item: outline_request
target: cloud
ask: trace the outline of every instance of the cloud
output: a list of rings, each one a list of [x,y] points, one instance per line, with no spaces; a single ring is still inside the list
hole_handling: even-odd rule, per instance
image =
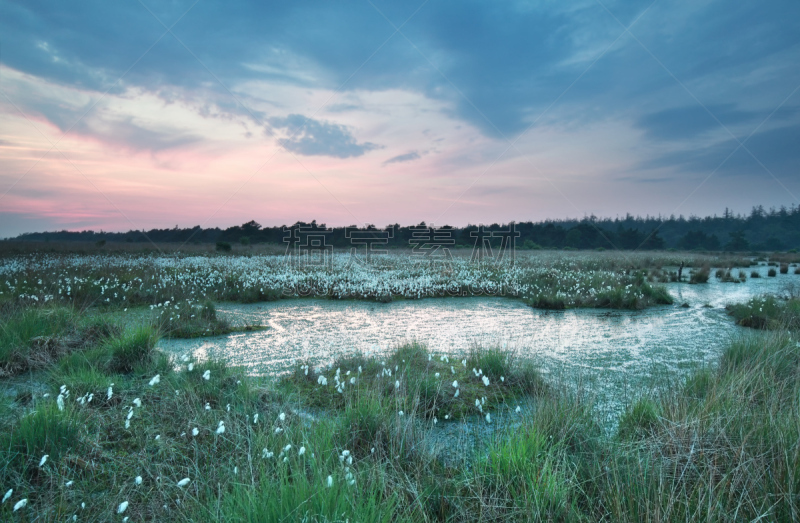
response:
[[[677,140],[693,138],[707,131],[723,128],[709,112],[713,114],[726,127],[736,124],[753,120],[756,115],[753,111],[737,110],[733,104],[709,105],[707,111],[697,103],[689,106],[667,109],[642,115],[636,123],[636,127],[645,131],[645,136],[652,140]]]
[[[399,163],[411,161],[421,158],[420,154],[416,151],[411,151],[411,152],[393,157],[383,162],[383,165],[386,165],[394,163]]]
[[[292,114],[284,118],[275,117],[268,120],[269,124],[274,128],[284,130],[289,137],[278,140],[288,150],[295,153],[308,156],[328,156],[338,158],[358,157],[371,150],[382,148],[378,145],[370,142],[358,143],[347,128],[342,125],[311,119],[299,114]]]
[[[800,151],[796,146],[800,141],[800,123],[775,128],[756,133],[746,142],[746,136],[738,137],[747,149],[740,147],[737,151],[738,142],[733,139],[726,140],[706,147],[674,150],[642,163],[640,169],[653,169],[672,168],[681,172],[709,174],[717,169],[716,174],[761,177],[770,176],[753,156],[766,166],[777,177],[794,177],[800,169]]]

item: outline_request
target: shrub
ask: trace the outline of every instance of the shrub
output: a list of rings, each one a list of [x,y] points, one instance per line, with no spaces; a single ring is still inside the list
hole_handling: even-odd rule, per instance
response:
[[[789,269],[789,267],[787,263],[782,263],[780,266],[780,273],[783,274],[787,274]]]
[[[753,271],[751,271],[751,273],[750,277],[753,278],[759,278],[761,277],[759,272],[755,270]]]
[[[231,243],[220,241],[216,243],[216,250],[222,252],[230,252],[232,248],[230,244]]]
[[[776,277],[777,275],[777,273],[775,269],[774,268],[770,268],[768,271],[768,276],[771,277]]]
[[[249,237],[245,236],[241,236],[239,240],[242,245],[250,245],[251,242]]]

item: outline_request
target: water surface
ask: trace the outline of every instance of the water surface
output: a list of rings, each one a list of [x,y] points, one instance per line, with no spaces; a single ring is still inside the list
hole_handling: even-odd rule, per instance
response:
[[[388,304],[370,302],[317,299],[296,299],[256,304],[220,304],[217,310],[236,325],[257,324],[269,326],[267,330],[191,340],[163,340],[159,347],[176,355],[190,354],[199,359],[222,358],[233,364],[246,366],[252,374],[275,374],[287,371],[297,359],[310,359],[320,365],[328,364],[337,355],[354,351],[381,352],[406,341],[416,340],[424,343],[434,352],[460,355],[474,345],[505,348],[535,359],[548,374],[567,377],[574,383],[581,382],[601,400],[611,398],[617,404],[622,398],[641,394],[642,389],[674,380],[693,368],[715,362],[720,351],[731,338],[741,332],[724,310],[726,304],[743,302],[760,294],[783,292],[800,281],[800,277],[792,274],[750,279],[750,271],[757,270],[766,276],[767,266],[747,269],[748,279],[744,284],[722,283],[715,278],[705,285],[669,284],[668,289],[675,299],[675,305],[654,307],[641,311],[623,311],[596,309],[549,311],[534,309],[519,300],[499,297],[435,298],[396,301]]]

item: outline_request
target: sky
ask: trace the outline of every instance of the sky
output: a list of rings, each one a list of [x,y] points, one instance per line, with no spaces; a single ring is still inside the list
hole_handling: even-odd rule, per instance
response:
[[[272,226],[314,220],[329,225],[415,223],[458,225],[598,216],[722,214],[726,207],[746,214],[752,206],[800,205],[800,3],[707,1],[425,1],[213,2],[208,0],[0,2],[0,238],[42,230],[122,230],[200,226],[223,228],[253,220]]]

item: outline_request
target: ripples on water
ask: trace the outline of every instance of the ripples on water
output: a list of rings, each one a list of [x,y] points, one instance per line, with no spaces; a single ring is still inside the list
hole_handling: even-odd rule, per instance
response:
[[[270,326],[268,330],[211,338],[161,341],[160,348],[177,355],[190,354],[199,359],[216,358],[247,367],[252,374],[278,374],[289,369],[296,359],[311,359],[322,366],[338,355],[354,351],[381,352],[406,341],[417,340],[427,345],[432,352],[461,354],[472,346],[503,347],[536,360],[544,371],[574,384],[580,382],[602,403],[611,402],[618,405],[623,398],[640,395],[650,387],[673,382],[690,369],[715,362],[720,351],[731,338],[741,331],[725,313],[725,304],[743,302],[760,294],[781,292],[800,281],[800,277],[790,274],[748,280],[742,284],[720,283],[714,278],[706,285],[668,284],[668,289],[675,299],[675,305],[656,307],[641,311],[614,311],[599,309],[548,311],[534,309],[517,300],[506,298],[433,298],[382,303],[317,299],[296,299],[256,304],[220,304],[217,310],[235,324],[258,324]],[[767,268],[762,266],[757,269],[766,277]]]

